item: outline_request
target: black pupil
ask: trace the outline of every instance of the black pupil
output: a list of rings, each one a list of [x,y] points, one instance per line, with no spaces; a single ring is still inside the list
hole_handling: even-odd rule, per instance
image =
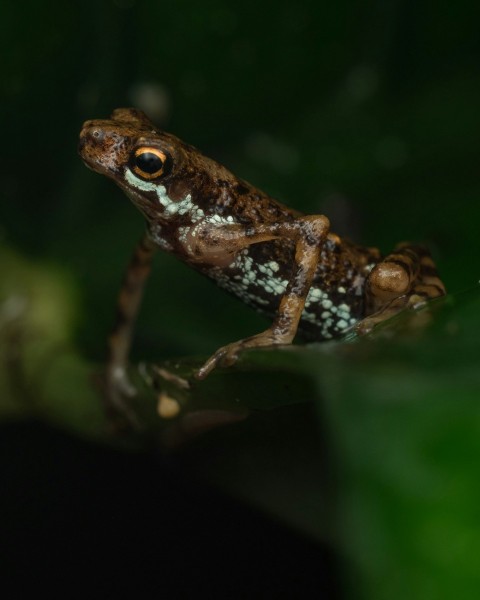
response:
[[[135,160],[138,168],[144,172],[149,174],[153,174],[162,169],[163,162],[156,153],[149,152],[145,152],[138,155]]]

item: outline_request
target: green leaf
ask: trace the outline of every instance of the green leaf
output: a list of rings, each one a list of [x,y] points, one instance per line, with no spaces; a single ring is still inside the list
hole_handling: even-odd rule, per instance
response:
[[[72,281],[57,269],[25,260],[7,249],[0,257],[3,274],[0,308],[0,411],[3,416],[37,415],[79,434],[132,448],[152,443],[175,455],[177,467],[205,479],[316,538],[331,544],[343,558],[345,583],[351,598],[469,598],[479,587],[480,535],[479,531],[480,391],[479,347],[480,331],[480,288],[434,301],[421,311],[408,310],[380,326],[367,336],[353,336],[337,342],[245,352],[235,367],[217,370],[203,382],[192,377],[202,360],[189,358],[161,363],[141,363],[130,370],[138,391],[132,407],[146,427],[141,434],[113,438],[103,415],[100,382],[101,366],[85,359],[70,339],[77,312]]]
[[[397,335],[409,315],[401,315],[368,339],[360,340],[340,356],[330,356],[317,371],[317,383],[323,394],[318,403],[319,413],[329,422],[329,444],[336,454],[333,469],[336,490],[331,535],[342,551],[350,569],[350,594],[357,598],[474,598],[480,586],[480,531],[479,527],[480,483],[477,472],[480,456],[480,371],[479,367],[480,293],[477,289],[438,301],[434,306],[430,328],[416,334]],[[393,328],[396,336],[384,339]]]

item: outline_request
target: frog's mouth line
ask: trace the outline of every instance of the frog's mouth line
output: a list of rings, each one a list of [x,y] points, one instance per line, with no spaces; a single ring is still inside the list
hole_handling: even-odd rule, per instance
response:
[[[92,156],[88,150],[88,144],[86,139],[81,137],[78,146],[78,152],[84,164],[91,170],[95,172],[109,177],[114,178],[116,174],[115,168],[105,163],[98,155]]]
[[[91,156],[89,156],[88,150],[88,146],[84,128],[82,129],[77,149],[79,155],[84,163],[87,167],[95,172],[102,172],[98,170],[98,161],[94,160]]]
[[[81,155],[82,160],[86,167],[95,172],[99,172],[94,163],[89,161],[86,157],[82,156],[81,152],[79,151],[80,157]]]
[[[80,153],[82,160],[87,167],[91,170],[97,173],[111,177],[115,176],[115,170],[111,167],[106,166],[102,164],[95,160],[89,159],[88,157],[84,156]]]

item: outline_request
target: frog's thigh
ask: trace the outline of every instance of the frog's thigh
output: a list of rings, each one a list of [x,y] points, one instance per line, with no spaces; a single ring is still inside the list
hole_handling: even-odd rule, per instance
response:
[[[406,304],[408,295],[412,289],[414,283],[418,276],[420,267],[420,257],[413,247],[403,246],[398,248],[395,252],[387,256],[373,268],[367,280],[366,291],[366,299],[367,313],[372,314],[388,304],[393,300],[404,296]]]
[[[425,302],[427,300],[443,296],[446,292],[445,287],[439,276],[434,262],[428,251],[420,247],[414,247],[419,257],[419,272],[410,292],[408,303],[410,306]]]

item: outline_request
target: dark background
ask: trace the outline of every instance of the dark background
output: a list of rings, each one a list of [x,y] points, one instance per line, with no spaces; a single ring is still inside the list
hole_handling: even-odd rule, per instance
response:
[[[2,200],[0,204],[0,233],[3,244],[38,262],[58,266],[69,275],[76,300],[75,340],[86,358],[101,361],[120,275],[143,226],[141,217],[113,184],[87,170],[76,155],[77,134],[84,119],[107,117],[114,108],[134,105],[144,109],[159,125],[191,143],[286,204],[305,211],[328,214],[336,231],[387,251],[404,239],[429,243],[449,292],[474,286],[478,279],[479,168],[480,45],[477,4],[467,0],[448,3],[420,0],[264,2],[120,1],[68,3],[27,1],[2,6],[0,22],[2,45]],[[240,566],[241,577],[260,561],[270,581],[289,577],[279,566],[292,560],[294,574],[304,565],[301,586],[319,577],[318,586],[330,587],[331,560],[325,569],[324,550],[271,525],[230,501],[173,476],[170,468],[144,456],[134,458],[84,446],[43,427],[6,425],[2,445],[7,511],[7,554],[21,562],[31,546],[46,572],[71,561],[58,549],[69,542],[96,559],[82,568],[102,572],[103,557],[113,552],[123,574],[129,567],[119,558],[162,540],[162,531],[148,529],[158,505],[163,507],[191,494],[196,517],[177,534],[189,547],[183,563],[188,572],[196,555],[206,567],[204,541],[209,533],[198,526],[203,516],[224,515],[210,531],[227,533],[225,547],[214,546],[214,555],[223,557],[220,579],[231,581],[239,572],[224,574],[225,557],[245,530],[248,540],[253,564]],[[158,256],[139,325],[136,353],[143,358],[208,353],[225,343],[260,329],[262,320],[167,255]],[[100,529],[116,500],[128,503],[112,517],[115,527]],[[166,501],[162,487],[151,483],[159,471],[172,488]],[[145,506],[145,488],[151,492],[141,522],[135,528],[129,520]],[[91,490],[76,479],[83,470],[93,471]],[[122,522],[127,522],[125,552],[117,546]],[[56,549],[49,565],[42,546],[52,541]],[[79,530],[99,531],[100,541],[79,536]],[[176,548],[166,570],[182,561],[182,553]],[[261,560],[273,547],[275,568]],[[222,521],[232,514],[236,524],[231,532]],[[42,499],[28,491],[32,480]],[[188,514],[188,507],[180,504],[177,515]],[[109,485],[102,484],[101,468]]]
[[[357,241],[389,251],[395,243],[408,239],[430,243],[449,291],[461,289],[476,282],[469,263],[476,251],[479,179],[478,156],[480,87],[478,69],[480,51],[472,2],[459,2],[440,7],[434,2],[393,1],[320,3],[312,1],[295,4],[272,2],[244,2],[240,5],[211,1],[198,6],[189,2],[84,2],[76,4],[23,2],[18,8],[3,8],[4,47],[2,131],[5,142],[2,160],[4,197],[0,215],[5,241],[31,255],[53,260],[76,274],[84,318],[78,333],[92,354],[99,351],[97,331],[109,327],[114,298],[123,267],[143,227],[141,218],[112,183],[88,171],[75,154],[78,134],[83,119],[107,117],[114,107],[140,104],[159,124],[193,144],[286,203],[309,212],[327,212],[336,231],[350,233]],[[142,315],[142,332],[155,340],[155,352],[205,352],[257,326],[246,325],[250,311],[220,295],[206,282],[166,256],[160,257]]]

